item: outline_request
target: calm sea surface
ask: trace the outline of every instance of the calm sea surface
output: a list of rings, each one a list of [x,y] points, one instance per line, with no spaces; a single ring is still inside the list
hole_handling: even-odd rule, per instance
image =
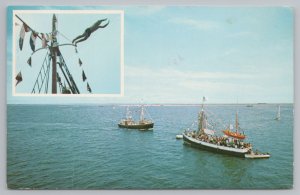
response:
[[[188,189],[223,189],[240,188],[244,189],[279,188],[291,188],[293,184],[293,105],[281,105],[281,121],[274,120],[277,110],[277,105],[256,105],[252,107],[228,105],[208,105],[207,109],[215,122],[234,122],[234,117],[237,107],[239,111],[240,125],[244,130],[253,146],[263,152],[268,152],[272,155],[270,159],[245,159],[207,152],[189,147],[183,144],[182,140],[176,140],[175,136],[190,126],[196,120],[199,107],[187,106],[169,106],[147,107],[148,112],[155,123],[153,131],[126,130],[118,128],[117,123],[125,114],[125,107],[121,106],[75,105],[8,105],[7,154],[7,179],[8,187],[16,189],[24,188],[37,189],[175,189],[179,188]]]

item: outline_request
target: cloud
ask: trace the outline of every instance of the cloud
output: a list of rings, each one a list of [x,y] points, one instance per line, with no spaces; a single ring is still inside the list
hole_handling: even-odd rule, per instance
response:
[[[236,32],[228,35],[228,37],[235,38],[247,38],[256,39],[260,36],[256,33],[254,32],[244,31],[240,31],[242,32]]]
[[[162,68],[158,70],[147,68],[140,66],[141,67],[126,66],[126,76],[131,77],[143,77],[145,78],[150,76],[156,78],[165,79],[169,77],[173,78],[186,80],[189,79],[216,79],[220,80],[221,79],[243,79],[248,78],[251,76],[248,74],[237,73],[221,72],[212,72],[198,71],[184,70],[186,71],[177,70],[173,68]]]
[[[220,26],[217,22],[206,20],[198,20],[186,18],[177,18],[170,20],[171,23],[183,25],[188,26],[194,28],[198,30],[210,30],[219,28]]]
[[[199,101],[199,97],[206,95],[213,97],[219,97],[226,98],[226,94],[232,95],[242,88],[239,82],[234,83],[227,81],[232,81],[232,79],[236,79],[240,80],[251,79],[252,75],[250,74],[215,72],[209,72],[185,70],[183,71],[172,68],[167,68],[155,69],[139,66],[132,67],[127,65],[125,71],[125,96],[137,99],[142,98],[148,101],[153,102],[185,103],[194,103]],[[256,90],[255,85],[251,86],[242,86],[252,90]]]
[[[233,48],[229,49],[225,51],[224,52],[222,56],[225,57],[226,56],[237,55],[239,52],[239,50],[235,49],[231,49]]]
[[[150,15],[155,14],[163,10],[164,8],[165,10],[165,6],[160,6],[156,5],[158,6],[138,6],[130,7],[126,7],[126,10],[125,11],[126,15],[139,16],[146,16]]]

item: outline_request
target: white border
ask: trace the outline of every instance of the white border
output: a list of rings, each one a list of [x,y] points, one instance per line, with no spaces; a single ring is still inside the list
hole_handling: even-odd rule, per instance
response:
[[[39,97],[37,96],[46,97],[123,97],[124,95],[124,10],[13,10],[13,16],[12,23],[13,29],[12,34],[13,32],[12,41],[12,82],[12,96],[28,96]],[[19,13],[32,14],[45,14],[49,13],[60,14],[96,14],[120,14],[120,26],[121,30],[120,35],[120,69],[121,73],[120,77],[120,83],[121,89],[120,94],[41,94],[21,93],[16,93],[16,88],[14,84],[15,80],[16,70],[15,71],[16,63],[16,47],[15,49],[16,42],[15,38],[16,34],[15,21],[16,23],[16,17],[14,17],[14,16]]]
[[[60,194],[91,195],[97,195],[100,193],[106,195],[116,195],[120,194],[125,195],[151,195],[149,194],[168,195],[195,195],[204,194],[208,193],[212,195],[218,195],[222,194],[227,195],[238,195],[242,194],[251,195],[279,195],[283,194],[290,195],[296,195],[300,193],[300,169],[299,164],[300,160],[299,153],[300,144],[296,141],[294,141],[294,188],[290,190],[267,190],[263,189],[251,190],[226,189],[228,190],[212,189],[202,189],[162,190],[71,190],[31,190],[27,191],[21,190],[8,190],[6,183],[6,160],[7,144],[6,135],[7,131],[2,131],[0,145],[1,146],[0,157],[1,163],[0,170],[1,174],[0,179],[1,185],[0,190],[0,194],[8,195],[31,194],[42,194],[40,195]],[[205,0],[201,1],[189,0],[144,0],[140,1],[136,0],[130,0],[126,1],[118,0],[109,1],[99,0],[92,0],[85,2],[81,0],[66,0],[62,2],[61,0],[44,1],[28,0],[24,1],[16,0],[2,0],[0,3],[1,14],[0,21],[0,25],[4,30],[0,31],[1,36],[0,37],[2,45],[0,55],[0,59],[7,59],[6,54],[6,44],[7,46],[6,38],[7,26],[6,21],[7,5],[34,5],[38,4],[41,6],[57,6],[61,5],[68,6],[79,6],[87,5],[95,7],[103,5],[107,5],[117,7],[121,5],[131,6],[142,5],[146,5],[150,6],[157,5],[171,5],[178,6],[182,5],[197,6],[273,6],[291,6],[295,8],[295,21],[300,21],[300,1],[290,0],[267,0],[263,1],[259,0],[246,0],[242,1],[238,0]],[[298,77],[300,73],[298,64],[300,55],[294,55],[295,62],[294,71],[294,107],[295,111],[294,126],[294,140],[300,138],[300,133],[296,130],[300,128],[300,118],[298,115],[300,109],[299,102],[300,93],[299,90],[300,77]],[[1,129],[6,129],[6,118],[7,114],[6,107],[7,92],[6,90],[7,82],[6,78],[7,70],[7,66],[0,66],[1,81],[0,116]],[[294,43],[295,47],[294,54],[299,53],[300,43],[298,36],[300,32],[300,22],[295,22],[295,38]]]

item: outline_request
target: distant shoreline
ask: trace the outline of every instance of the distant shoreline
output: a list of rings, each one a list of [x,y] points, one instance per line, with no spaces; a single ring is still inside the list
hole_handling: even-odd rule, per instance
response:
[[[30,103],[31,104],[17,103],[13,103],[15,104],[9,103],[6,104],[9,105],[48,105],[67,106],[71,105],[76,106],[139,106],[142,104],[132,103],[98,103],[100,104],[94,103],[83,103],[57,104],[52,103],[48,104],[42,104],[38,103],[34,104]],[[205,105],[209,106],[222,105],[226,106],[226,105],[230,106],[234,105],[235,106],[244,106],[251,105],[251,107],[259,106],[278,105],[292,105],[295,103],[239,103],[241,104],[233,103],[205,103]],[[172,103],[163,104],[151,103],[145,103],[142,105],[149,106],[156,106],[160,107],[167,106],[199,106],[203,105],[201,103],[197,104],[190,103],[184,104],[180,103],[176,104]]]

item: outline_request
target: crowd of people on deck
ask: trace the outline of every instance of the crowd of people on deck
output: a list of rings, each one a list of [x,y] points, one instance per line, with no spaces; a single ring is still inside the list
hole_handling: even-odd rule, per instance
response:
[[[218,145],[223,146],[237,148],[243,149],[244,148],[250,148],[251,146],[251,144],[250,143],[246,143],[241,140],[228,137],[224,136],[220,136],[210,135],[204,133],[200,134],[198,134],[194,131],[188,134],[190,135],[190,136],[196,139],[201,141]]]

